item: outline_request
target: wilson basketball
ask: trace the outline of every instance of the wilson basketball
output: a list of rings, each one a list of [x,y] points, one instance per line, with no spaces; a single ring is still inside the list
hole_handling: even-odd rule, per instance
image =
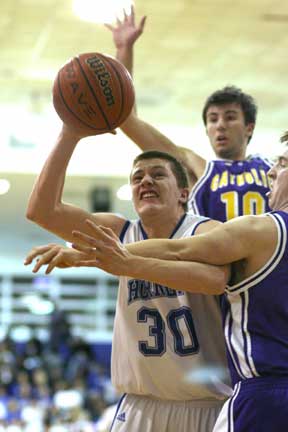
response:
[[[92,134],[99,134],[108,132],[118,127],[123,123],[130,113],[134,104],[135,95],[131,76],[124,66],[116,59],[108,55],[96,52],[97,53],[87,53],[81,54],[73,58],[62,67],[58,72],[53,85],[53,102],[55,109],[62,121],[68,125],[81,130],[85,133]]]

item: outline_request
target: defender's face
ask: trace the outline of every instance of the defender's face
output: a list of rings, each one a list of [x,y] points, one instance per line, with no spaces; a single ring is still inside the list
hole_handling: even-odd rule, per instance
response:
[[[232,160],[243,159],[245,155],[249,137],[252,135],[254,127],[252,123],[245,125],[244,115],[240,105],[235,103],[219,105],[211,105],[208,110],[206,116],[206,131],[213,149],[217,157],[224,159],[228,159]]]
[[[273,167],[268,171],[268,176],[270,183],[270,192],[267,193],[270,208],[273,210],[278,210],[282,209],[288,205],[288,149],[279,157]]]
[[[141,160],[137,162],[132,171],[130,178],[134,206],[137,213],[140,217],[169,212],[171,216],[181,208],[182,208],[182,203],[187,201],[188,195],[188,190],[183,188],[178,187],[176,178],[172,170],[168,161],[156,158],[154,159]]]

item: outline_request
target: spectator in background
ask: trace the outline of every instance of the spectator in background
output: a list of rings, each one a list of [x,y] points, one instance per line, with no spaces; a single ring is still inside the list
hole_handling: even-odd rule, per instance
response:
[[[104,397],[103,374],[101,368],[95,360],[91,347],[84,341],[76,339],[65,363],[59,353],[54,353],[52,357],[50,350],[45,351],[45,344],[34,338],[20,347],[11,340],[0,341],[0,367],[5,365],[5,375],[10,377],[6,385],[0,385],[0,432],[52,432],[60,429],[64,431],[83,432],[90,432],[108,404]],[[78,406],[64,408],[54,403],[57,394],[78,396]],[[69,382],[64,372],[69,361],[73,366],[70,371],[76,374],[73,379]],[[91,378],[96,369],[97,377]]]
[[[61,354],[64,358],[67,357],[68,353],[70,349],[71,337],[71,332],[70,325],[67,314],[64,310],[60,309],[57,303],[54,303],[54,309],[50,316],[49,335],[49,347],[52,352],[62,353]]]
[[[66,379],[70,382],[77,378],[82,377],[87,378],[89,371],[90,364],[93,359],[93,354],[90,345],[80,338],[75,338],[71,340],[70,349],[70,354],[69,358],[67,362],[65,375]]]
[[[11,387],[15,374],[17,361],[16,360],[15,349],[9,337],[0,342],[0,380],[1,384],[5,386],[7,391]]]

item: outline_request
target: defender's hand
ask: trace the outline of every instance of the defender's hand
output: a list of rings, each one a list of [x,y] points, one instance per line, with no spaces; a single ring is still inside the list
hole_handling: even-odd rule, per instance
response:
[[[138,25],[135,24],[135,11],[133,6],[131,6],[131,12],[128,16],[124,9],[124,17],[122,22],[118,17],[116,21],[116,25],[106,24],[105,25],[112,33],[115,46],[118,50],[124,47],[131,47],[139,37],[142,33],[144,29],[146,19],[146,15],[142,17]]]

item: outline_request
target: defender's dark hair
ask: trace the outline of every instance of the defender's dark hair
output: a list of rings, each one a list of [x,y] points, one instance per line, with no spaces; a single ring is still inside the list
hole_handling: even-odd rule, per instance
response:
[[[255,101],[253,97],[243,92],[241,89],[234,86],[227,86],[222,89],[216,91],[209,96],[206,101],[202,112],[202,116],[204,124],[206,125],[207,121],[206,115],[208,110],[211,105],[222,105],[231,103],[235,103],[240,105],[244,115],[245,124],[253,123],[254,124],[256,123],[257,111],[257,106]]]
[[[174,157],[168,153],[155,150],[147,151],[142,153],[135,158],[133,162],[133,168],[137,163],[138,161],[150,159],[156,159],[154,158],[166,160],[169,162],[172,171],[176,179],[179,188],[189,188],[188,176],[186,170],[182,164]],[[188,208],[187,202],[182,205],[186,212]]]

